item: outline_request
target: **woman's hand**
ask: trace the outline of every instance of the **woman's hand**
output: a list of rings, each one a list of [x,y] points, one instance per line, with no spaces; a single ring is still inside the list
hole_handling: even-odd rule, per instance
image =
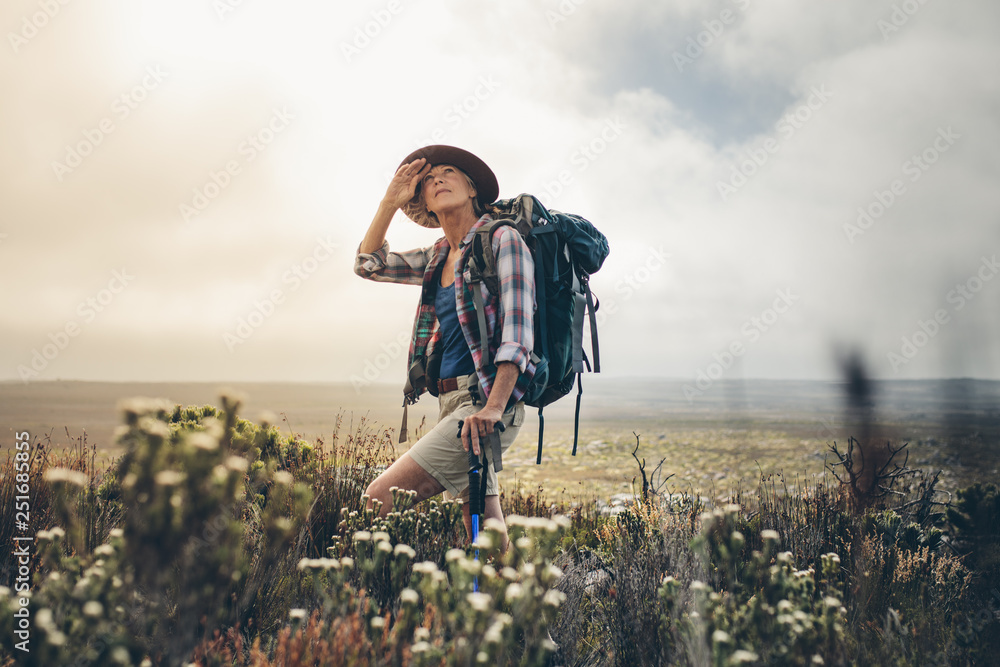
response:
[[[497,364],[497,371],[492,390],[483,408],[478,412],[465,418],[461,433],[461,437],[464,449],[469,452],[470,447],[477,456],[481,454],[480,440],[493,433],[496,424],[502,420],[506,405],[515,385],[520,372],[519,367],[515,363],[503,361]]]
[[[486,439],[495,429],[495,425],[503,420],[503,409],[486,405],[478,412],[465,418],[461,434],[464,449],[469,452],[470,446],[477,456],[481,455],[481,441]]]
[[[383,203],[395,209],[401,208],[414,197],[417,186],[432,166],[423,158],[419,158],[410,163],[400,166],[390,183],[383,199]]]

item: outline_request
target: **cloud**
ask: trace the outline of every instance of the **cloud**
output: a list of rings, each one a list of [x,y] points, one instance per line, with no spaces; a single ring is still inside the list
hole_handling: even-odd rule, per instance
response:
[[[137,278],[47,366],[45,378],[349,380],[411,326],[416,294],[408,288],[362,282],[351,272],[352,257],[398,160],[419,144],[461,144],[487,159],[499,176],[503,196],[532,191],[554,208],[582,213],[612,240],[612,256],[593,282],[606,307],[601,339],[606,373],[691,377],[734,341],[748,342],[743,325],[771,307],[778,291],[790,289],[801,299],[746,348],[733,376],[831,377],[833,344],[860,345],[883,377],[970,375],[1000,378],[1000,361],[992,348],[997,282],[989,282],[959,311],[946,298],[996,249],[996,164],[998,85],[982,68],[998,56],[994,38],[999,9],[983,1],[954,6],[930,2],[893,23],[892,3],[690,2],[604,4],[575,2],[458,3],[430,0],[394,5],[375,1],[343,7],[302,0],[278,7],[245,3],[223,16],[195,1],[123,8],[108,2],[67,5],[24,46],[0,57],[0,133],[8,149],[0,158],[0,273],[10,285],[0,319],[7,344],[0,356],[0,376],[10,377],[106,285],[113,270],[133,270]],[[951,320],[912,360],[894,369],[887,356],[941,307]],[[61,182],[52,166],[108,119],[115,126]],[[276,291],[284,297],[244,342],[229,347],[223,339]],[[437,236],[398,216],[388,235],[395,248],[430,245]],[[293,289],[289,273],[315,250],[321,238],[338,248]],[[21,1],[4,6],[0,24],[15,32],[36,5]],[[132,100],[153,67],[169,74]],[[185,221],[182,205],[194,206],[200,194],[204,208]],[[116,111],[123,95],[135,103],[127,117]],[[879,214],[856,234],[860,211]],[[292,119],[277,132],[271,121],[284,110]],[[403,378],[399,359],[380,379]],[[669,261],[646,265],[659,252]]]

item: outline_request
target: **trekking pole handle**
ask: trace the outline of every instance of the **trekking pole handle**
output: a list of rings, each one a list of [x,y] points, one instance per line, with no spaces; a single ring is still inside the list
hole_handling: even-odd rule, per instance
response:
[[[506,427],[501,420],[494,424],[494,428],[502,432],[506,431]],[[462,430],[464,426],[464,420],[459,420],[458,423],[457,436],[460,440],[461,436]]]

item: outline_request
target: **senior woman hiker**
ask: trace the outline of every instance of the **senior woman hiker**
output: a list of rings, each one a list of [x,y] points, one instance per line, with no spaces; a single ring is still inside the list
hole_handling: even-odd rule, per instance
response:
[[[381,500],[383,516],[392,508],[392,486],[416,492],[417,502],[447,490],[462,499],[466,529],[472,534],[468,498],[469,448],[478,454],[501,422],[501,452],[512,444],[524,419],[523,395],[536,369],[530,359],[533,346],[534,274],[532,257],[519,232],[505,225],[492,235],[501,294],[490,294],[483,285],[469,283],[468,261],[474,231],[492,219],[483,210],[498,197],[498,181],[489,166],[470,152],[450,146],[433,145],[415,151],[404,159],[391,181],[356,256],[355,273],[370,280],[422,286],[408,362],[409,376],[404,403],[415,401],[424,390],[437,395],[440,411],[438,423],[373,482],[366,491],[371,500]],[[391,253],[385,236],[395,212],[401,209],[410,220],[429,228],[440,228],[444,235],[430,247]],[[484,516],[503,521],[495,470],[489,466]],[[473,304],[473,289],[483,290],[488,358],[494,362],[484,366],[479,319]]]

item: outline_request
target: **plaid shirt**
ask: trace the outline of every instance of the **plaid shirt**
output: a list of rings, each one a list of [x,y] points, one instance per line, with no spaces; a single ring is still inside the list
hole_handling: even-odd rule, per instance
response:
[[[485,285],[478,285],[484,300],[491,365],[484,369],[480,333],[472,292],[478,286],[469,283],[468,266],[474,232],[492,219],[487,213],[477,221],[460,244],[462,255],[455,267],[455,289],[458,318],[465,339],[469,346],[480,381],[488,398],[496,376],[496,363],[511,362],[518,366],[520,373],[508,403],[508,407],[522,398],[534,374],[535,367],[530,358],[533,347],[534,265],[529,250],[518,232],[509,226],[503,226],[493,234],[492,240],[500,283],[500,295],[490,294]],[[447,257],[450,247],[446,237],[442,237],[431,247],[401,252],[390,252],[387,241],[374,254],[357,253],[354,272],[369,280],[416,285],[435,290],[434,277],[437,268]],[[416,358],[427,358],[439,339],[438,323],[432,298],[429,303],[419,303],[414,324],[407,367],[411,367]],[[419,393],[407,398],[414,403]]]

